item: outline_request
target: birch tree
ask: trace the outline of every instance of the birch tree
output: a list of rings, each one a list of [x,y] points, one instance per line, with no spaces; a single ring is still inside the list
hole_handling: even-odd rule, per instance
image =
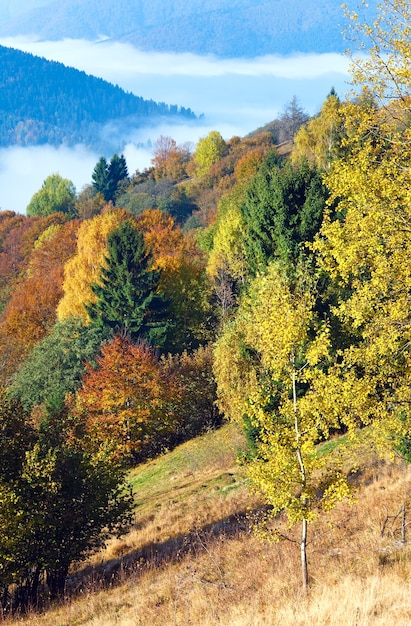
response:
[[[302,281],[292,283],[280,270],[277,264],[270,264],[266,274],[255,279],[247,295],[243,296],[235,321],[227,323],[215,349],[215,372],[218,388],[219,402],[226,415],[241,423],[246,417],[257,427],[260,441],[257,454],[247,467],[248,474],[256,488],[263,493],[267,503],[271,505],[271,517],[274,524],[274,538],[288,538],[300,544],[302,583],[306,590],[309,584],[307,554],[309,524],[323,511],[328,511],[351,492],[342,469],[342,459],[336,455],[318,456],[315,445],[323,439],[327,439],[331,430],[340,428],[342,422],[339,410],[330,410],[331,405],[324,402],[327,372],[332,363],[328,327],[316,314],[314,291]],[[289,530],[297,524],[302,528],[299,540],[281,529],[278,516],[282,511],[286,514]]]

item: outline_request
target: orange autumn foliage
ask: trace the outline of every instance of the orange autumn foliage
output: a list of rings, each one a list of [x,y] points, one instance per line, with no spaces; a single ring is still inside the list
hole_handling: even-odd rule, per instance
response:
[[[26,268],[29,262],[32,251],[36,241],[47,228],[54,224],[62,224],[68,219],[59,213],[43,218],[39,217],[26,217],[22,215],[17,215],[9,211],[5,212],[0,212],[0,290],[4,289],[8,292],[3,294],[3,299],[6,300],[8,295],[12,290],[15,281]]]
[[[65,262],[75,253],[77,239],[77,231],[79,227],[79,221],[72,221],[62,225],[53,225],[48,228],[39,239],[30,256],[30,260],[26,272],[19,280],[5,309],[3,319],[3,330],[17,342],[22,344],[25,353],[36,343],[45,337],[56,320],[56,307],[63,294],[62,288]]]
[[[174,219],[170,214],[163,213],[160,209],[147,209],[137,217],[137,227],[143,232],[145,244],[153,256],[155,262],[162,257],[175,256],[184,245],[184,237],[180,228],[176,226]]]
[[[175,427],[174,420],[174,408],[179,396],[177,385],[171,376],[166,376],[165,371],[152,349],[145,343],[134,344],[128,337],[116,336],[103,347],[95,369],[89,365],[81,388],[77,394],[75,412],[84,417],[86,434],[91,446],[106,441],[111,442],[117,454],[135,458],[141,453],[146,454],[166,440]]]
[[[201,328],[202,320],[207,317],[209,310],[209,303],[210,287],[205,272],[205,256],[199,249],[194,239],[184,235],[180,228],[169,214],[165,214],[157,209],[148,209],[138,216],[137,221],[138,228],[142,230],[146,246],[153,256],[153,268],[161,270],[159,289],[170,303],[170,311],[175,320],[179,320],[175,330],[175,345],[183,345],[187,340],[189,345],[194,338],[205,340],[203,329]]]

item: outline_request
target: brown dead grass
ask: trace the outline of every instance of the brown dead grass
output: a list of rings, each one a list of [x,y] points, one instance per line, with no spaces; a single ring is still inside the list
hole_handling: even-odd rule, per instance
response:
[[[159,465],[166,459],[154,461],[144,469],[153,479],[147,480],[140,474],[135,526],[128,536],[112,543],[85,566],[74,572],[71,581],[72,597],[66,604],[51,609],[42,615],[32,614],[26,618],[15,618],[7,624],[41,626],[189,626],[285,626],[327,625],[334,626],[409,626],[411,622],[411,544],[400,543],[400,517],[396,517],[403,502],[410,505],[411,479],[410,472],[399,463],[381,463],[370,460],[367,471],[361,475],[356,505],[341,504],[329,516],[312,525],[309,558],[311,589],[306,596],[301,591],[298,546],[288,542],[274,544],[261,541],[250,529],[251,512],[260,505],[258,499],[250,494],[234,457],[239,442],[232,426],[201,439],[186,445],[178,451],[184,456],[169,457],[172,465]],[[224,436],[230,452],[221,448]]]

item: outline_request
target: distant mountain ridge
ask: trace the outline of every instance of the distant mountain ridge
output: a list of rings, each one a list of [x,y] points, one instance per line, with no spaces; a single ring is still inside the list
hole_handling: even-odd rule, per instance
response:
[[[129,136],[133,129],[138,128],[160,118],[192,120],[197,116],[189,109],[143,99],[105,81],[59,63],[6,47],[0,45],[0,146],[19,145],[36,145],[43,144],[72,146],[81,143],[99,152],[110,153],[119,149],[120,145],[111,145],[104,131],[107,125],[116,126],[119,136]]]
[[[288,3],[283,0],[264,0],[258,4],[253,0],[207,0],[188,3],[184,0],[91,0],[68,0],[50,1],[44,6],[45,0],[19,0],[20,5],[19,14],[14,16],[11,7],[0,15],[0,36],[35,35],[44,40],[59,40],[65,38],[80,38],[95,40],[102,36],[118,41],[130,43],[142,50],[169,52],[190,52],[200,54],[215,54],[221,57],[252,57],[270,54],[289,54],[295,52],[341,52],[347,46],[341,33],[344,22],[341,0],[294,0]],[[378,0],[369,0],[370,9],[376,6]],[[347,3],[354,9],[359,0]],[[28,7],[23,13],[21,5]]]

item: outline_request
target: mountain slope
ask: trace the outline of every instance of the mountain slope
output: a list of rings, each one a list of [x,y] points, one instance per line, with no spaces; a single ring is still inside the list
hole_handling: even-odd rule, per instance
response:
[[[51,62],[27,53],[0,46],[0,146],[15,145],[34,145],[43,143],[73,145],[81,143],[100,150],[104,148],[101,137],[107,124],[126,127],[128,132],[159,117],[194,119],[195,117],[191,110],[143,99],[107,82],[56,62]],[[119,149],[119,146],[107,146],[107,149]]]
[[[408,541],[404,546],[394,536],[393,529],[401,525],[398,516],[406,483],[404,470],[398,463],[383,465],[370,458],[368,467],[359,483],[358,503],[353,506],[343,505],[331,513],[328,523],[321,519],[313,524],[310,540],[310,560],[314,583],[305,598],[301,592],[298,542],[266,542],[253,531],[262,511],[258,496],[250,494],[243,470],[236,461],[236,450],[242,447],[240,435],[231,424],[184,444],[172,451],[133,470],[130,476],[136,498],[135,521],[130,533],[118,540],[114,539],[85,566],[81,564],[72,573],[67,587],[68,603],[60,602],[41,612],[7,618],[7,626],[70,626],[77,623],[86,626],[155,626],[191,624],[210,626],[219,623],[225,626],[329,624],[335,626],[350,626],[354,624],[410,626],[409,574],[411,555]]]
[[[342,51],[346,46],[341,32],[344,19],[340,0],[293,0],[292,4],[279,0],[266,0],[258,4],[253,0],[209,0],[199,3],[188,3],[178,0],[171,3],[164,0],[63,0],[28,10],[12,19],[0,18],[0,36],[12,36],[20,34],[34,34],[42,39],[84,38],[93,40],[103,35],[117,41],[126,41],[141,49],[162,51],[187,52],[202,54],[213,53],[223,57],[250,57],[268,54],[285,54],[295,52],[321,52]],[[375,7],[377,0],[370,0],[370,7]]]

